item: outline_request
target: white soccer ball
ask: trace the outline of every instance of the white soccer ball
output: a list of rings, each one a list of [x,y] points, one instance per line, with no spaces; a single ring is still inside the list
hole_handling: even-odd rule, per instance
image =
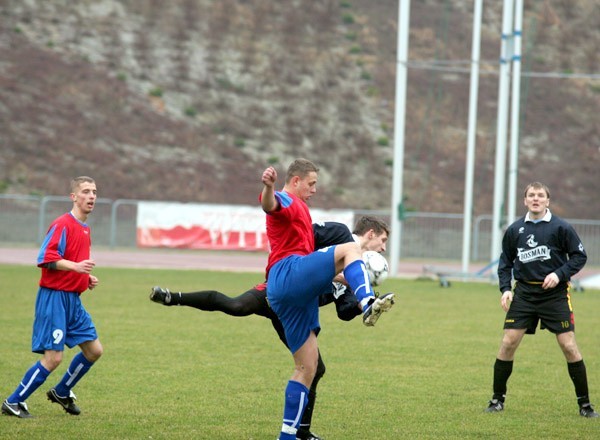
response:
[[[366,251],[362,254],[362,258],[364,262],[371,281],[372,285],[376,286],[382,283],[386,280],[389,274],[389,266],[387,261],[385,257],[381,254],[377,252],[373,251]]]

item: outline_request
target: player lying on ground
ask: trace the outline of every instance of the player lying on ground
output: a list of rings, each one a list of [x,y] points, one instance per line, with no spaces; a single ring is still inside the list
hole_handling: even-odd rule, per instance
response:
[[[274,328],[282,342],[287,346],[287,342],[281,323],[267,302],[267,283],[260,283],[237,297],[231,297],[217,291],[211,290],[187,293],[175,292],[157,286],[153,288],[150,297],[152,301],[169,306],[174,305],[180,305],[192,307],[205,311],[218,311],[237,317],[256,315],[270,319]],[[352,233],[345,224],[334,222],[327,222],[320,224],[313,224],[313,229],[316,249],[332,245],[356,241],[363,251],[385,252],[389,233],[389,229],[386,223],[376,217],[364,216],[358,220]],[[345,285],[337,281],[331,284],[331,290],[322,294],[320,298],[320,306],[335,302],[338,317],[343,320],[348,321],[362,313],[357,299]],[[318,367],[309,392],[309,400],[297,434],[298,439],[307,440],[320,438],[310,432],[310,428],[316,395],[317,384],[325,372],[325,366],[319,353]]]

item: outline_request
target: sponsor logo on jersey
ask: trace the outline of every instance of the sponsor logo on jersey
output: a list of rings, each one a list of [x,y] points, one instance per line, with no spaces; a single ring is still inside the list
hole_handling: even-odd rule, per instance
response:
[[[517,256],[520,262],[525,263],[536,261],[543,261],[547,260],[551,258],[550,250],[547,246],[543,245],[529,250],[522,248],[517,248]]]

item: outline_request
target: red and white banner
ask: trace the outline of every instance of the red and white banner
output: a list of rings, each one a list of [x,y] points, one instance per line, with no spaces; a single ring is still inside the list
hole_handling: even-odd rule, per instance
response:
[[[265,221],[265,214],[259,206],[173,203],[163,202],[139,202],[137,212],[137,243],[139,247],[160,247],[221,250],[268,250]],[[335,221],[343,223],[353,228],[354,215],[352,211],[344,210],[327,210],[311,209],[312,222]]]

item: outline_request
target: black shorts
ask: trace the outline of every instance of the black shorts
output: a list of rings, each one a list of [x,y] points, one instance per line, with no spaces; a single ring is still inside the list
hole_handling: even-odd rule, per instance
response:
[[[563,333],[575,330],[575,324],[573,311],[569,292],[565,291],[560,294],[553,294],[546,298],[544,294],[536,295],[520,294],[518,287],[514,295],[513,300],[507,313],[505,318],[504,329],[527,329],[526,334],[535,334],[536,328],[539,322],[541,322],[540,329],[546,329],[555,334]]]

